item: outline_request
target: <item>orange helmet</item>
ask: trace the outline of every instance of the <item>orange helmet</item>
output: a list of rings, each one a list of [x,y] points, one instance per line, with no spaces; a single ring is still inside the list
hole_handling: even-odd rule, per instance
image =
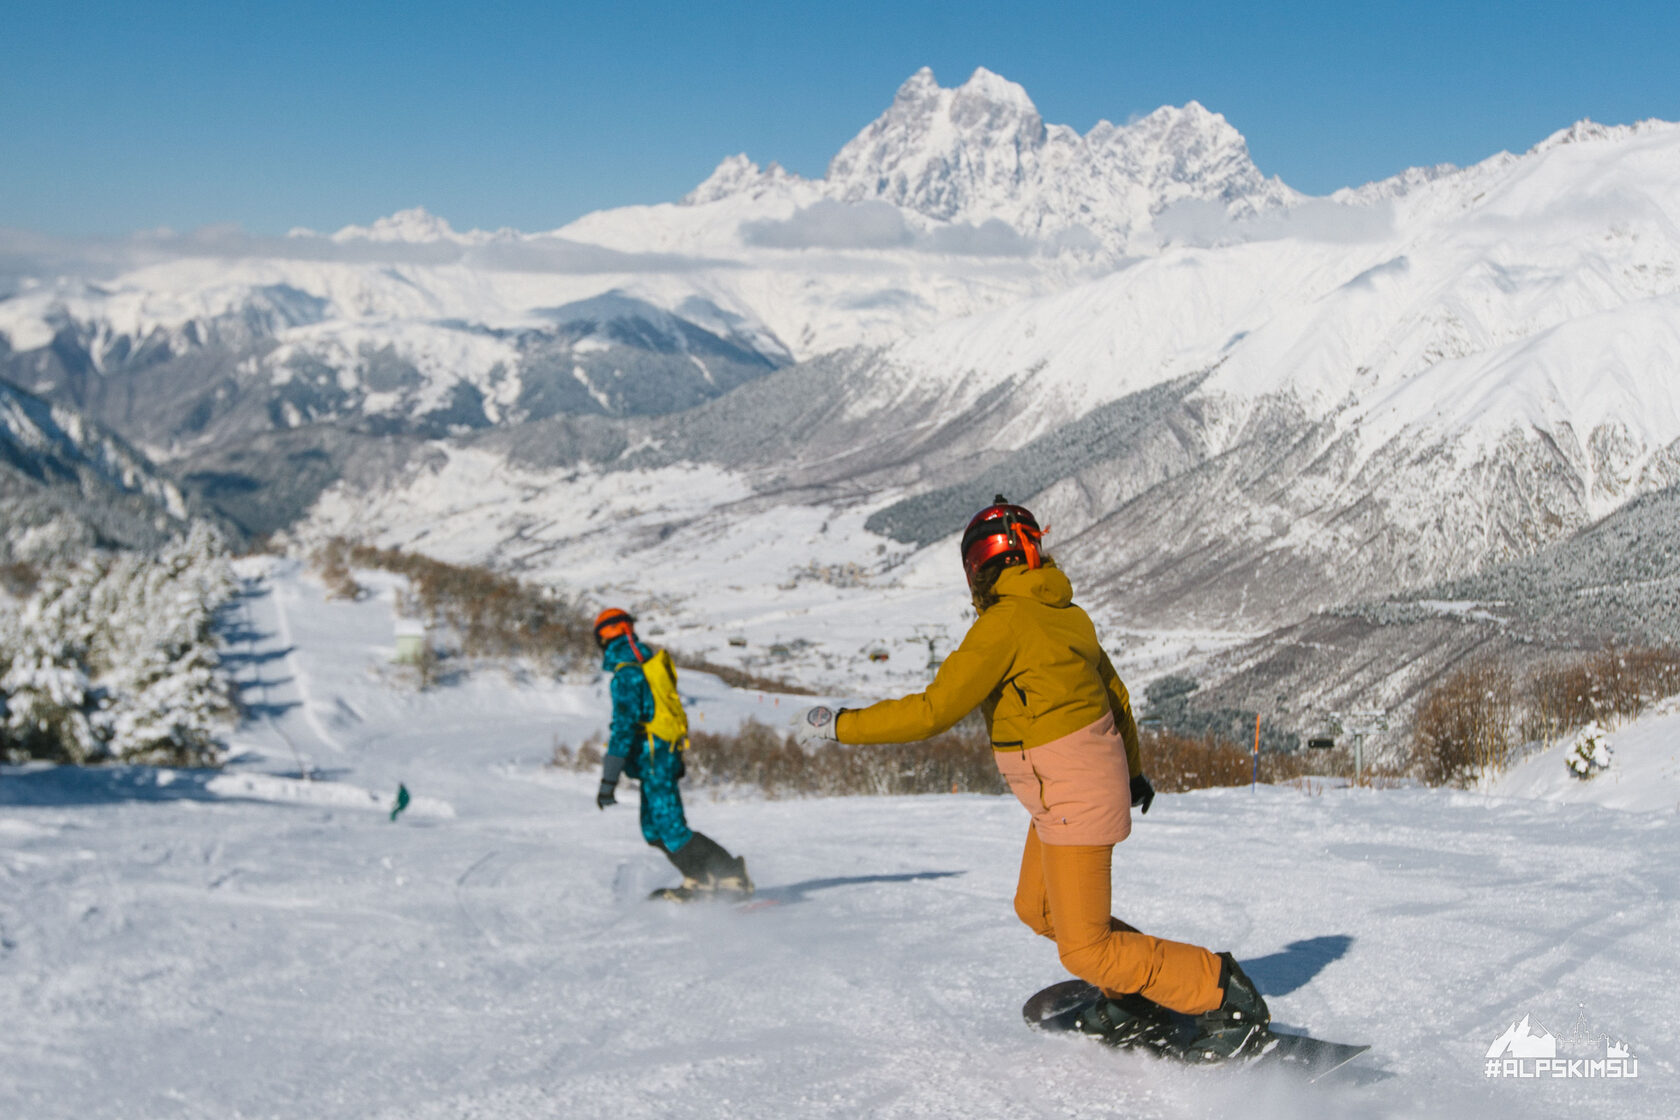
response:
[[[596,618],[594,625],[594,632],[598,645],[603,648],[617,636],[633,634],[634,618],[627,612],[619,608],[609,608],[602,611]]]
[[[1032,513],[1022,506],[1010,504],[1003,495],[997,494],[992,505],[978,512],[970,522],[962,538],[962,556],[965,574],[971,587],[983,566],[1000,559],[1003,567],[1022,564],[1031,569],[1040,568],[1042,561],[1040,546],[1043,533]]]

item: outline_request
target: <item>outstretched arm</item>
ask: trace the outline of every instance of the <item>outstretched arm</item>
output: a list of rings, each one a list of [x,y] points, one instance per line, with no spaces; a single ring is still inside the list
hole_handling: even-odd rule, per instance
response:
[[[917,741],[942,733],[981,704],[1005,679],[1013,660],[1013,644],[1009,627],[995,606],[977,620],[958,649],[947,657],[927,690],[895,700],[884,701],[862,709],[848,709],[840,714],[835,726],[840,741],[846,743],[889,743]]]

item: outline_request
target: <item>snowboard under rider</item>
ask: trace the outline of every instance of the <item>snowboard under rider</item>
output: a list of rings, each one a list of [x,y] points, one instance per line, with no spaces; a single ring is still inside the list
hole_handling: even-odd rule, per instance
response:
[[[662,850],[683,876],[682,887],[655,893],[682,899],[707,891],[749,894],[754,890],[743,857],[733,857],[715,841],[687,825],[678,783],[685,771],[680,744],[665,740],[648,729],[656,714],[655,699],[643,666],[656,655],[635,637],[633,616],[618,608],[610,608],[598,614],[593,631],[603,654],[602,669],[612,675],[610,689],[613,706],[610,732],[596,804],[601,810],[616,803],[615,789],[621,774],[641,782],[640,826],[646,843]]]
[[[940,734],[978,706],[984,716],[998,768],[1031,817],[1013,906],[1023,923],[1056,943],[1063,966],[1107,995],[1094,1014],[1100,1028],[1115,1039],[1135,1037],[1159,1019],[1159,1006],[1195,1017],[1195,1038],[1187,1054],[1203,1061],[1243,1055],[1261,1042],[1270,1016],[1264,1000],[1230,954],[1149,936],[1111,916],[1113,847],[1130,835],[1132,806],[1147,812],[1155,792],[1143,773],[1138,734],[1126,689],[1101,646],[1090,618],[1074,603],[1070,580],[1040,548],[1042,533],[1032,513],[999,497],[972,519],[962,538],[962,560],[978,617],[924,692],[858,709],[811,708],[801,720],[801,737],[857,744],[910,742]]]

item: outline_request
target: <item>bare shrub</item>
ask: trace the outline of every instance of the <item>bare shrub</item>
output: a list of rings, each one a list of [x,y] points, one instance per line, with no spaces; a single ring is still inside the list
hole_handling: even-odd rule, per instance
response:
[[[689,786],[751,786],[771,797],[926,794],[931,793],[1004,793],[1007,787],[992,761],[990,744],[983,730],[958,730],[925,741],[899,745],[843,745],[826,742],[806,750],[789,735],[753,720],[731,733],[694,732],[684,758]],[[552,765],[586,772],[600,766],[601,751],[587,741],[575,750],[557,744]]]
[[[1481,775],[1500,771],[1517,741],[1544,741],[1558,738],[1594,723],[1608,726],[1634,717],[1657,700],[1680,693],[1680,649],[1612,646],[1596,652],[1528,669],[1520,681],[1510,669],[1488,663],[1472,665],[1444,679],[1422,698],[1413,721],[1413,767],[1430,784],[1467,785]]]
[[[716,676],[724,683],[735,688],[793,695],[817,695],[812,690],[782,679],[754,674],[738,668],[714,663],[701,659],[680,655],[673,651],[672,658],[678,667],[706,673]]]
[[[992,760],[990,743],[983,731],[955,731],[916,743],[895,745],[843,745],[827,742],[808,750],[798,745],[790,735],[751,721],[733,735],[698,732],[686,757],[690,780],[703,785],[744,784],[758,787],[771,797],[953,793],[1003,793],[1006,787]]]
[[[556,738],[549,765],[561,769],[583,771],[590,771],[600,767],[604,753],[603,744],[597,740],[587,740],[574,749]]]
[[[1142,733],[1141,742],[1144,770],[1158,792],[1180,792],[1195,789],[1249,785],[1255,771],[1254,757],[1249,749],[1211,735],[1195,738],[1166,731],[1149,730]],[[1268,783],[1289,782],[1311,773],[1317,760],[1303,754],[1262,751],[1259,757],[1259,780]]]
[[[997,769],[987,732],[979,720],[970,720],[942,736],[907,744],[873,745],[820,744],[808,750],[779,730],[751,720],[732,733],[694,732],[685,757],[688,783],[700,786],[749,786],[775,797],[963,793],[1004,794],[1009,788]],[[1211,738],[1196,740],[1168,734],[1146,733],[1143,744],[1146,771],[1159,792],[1249,784],[1252,768],[1251,755],[1239,746]],[[1270,783],[1290,781],[1309,773],[1314,759],[1265,751],[1261,756],[1260,779]],[[575,750],[557,744],[552,765],[587,772],[598,767],[602,756],[597,745],[587,742]]]
[[[1609,647],[1571,663],[1542,669],[1532,674],[1526,690],[1527,712],[1522,726],[1525,737],[1531,739],[1553,739],[1592,723],[1609,724],[1634,717],[1656,700],[1680,692],[1680,652],[1673,649]]]
[[[341,552],[336,550],[324,550],[315,556],[315,568],[325,588],[328,600],[357,600],[364,591],[355,580]]]
[[[1425,781],[1433,785],[1469,785],[1481,776],[1502,770],[1515,743],[1516,725],[1515,682],[1510,670],[1491,662],[1482,662],[1455,671],[1422,698],[1413,723],[1414,764]]]
[[[568,666],[592,661],[596,652],[591,619],[578,604],[559,593],[481,568],[450,564],[396,549],[383,549],[334,538],[319,550],[316,563],[322,572],[343,570],[347,579],[350,567],[375,568],[407,577],[418,612],[459,634],[462,654],[485,657],[521,656],[546,659]]]
[[[440,663],[440,657],[429,641],[423,644],[412,665],[417,690],[423,692],[428,691],[437,683]]]

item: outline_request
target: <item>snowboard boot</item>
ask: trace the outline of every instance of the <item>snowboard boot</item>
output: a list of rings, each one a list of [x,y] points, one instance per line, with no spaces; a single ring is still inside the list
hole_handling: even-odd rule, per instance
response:
[[[703,833],[693,832],[690,841],[675,852],[667,852],[668,857],[684,877],[683,886],[674,890],[686,898],[714,892],[724,892],[742,895],[750,894],[753,888],[746,872],[744,859],[730,856],[727,851]]]
[[[1270,1017],[1268,1008],[1254,985],[1229,952],[1218,953],[1221,963],[1221,984],[1223,996],[1220,1006],[1195,1017],[1196,1035],[1186,1048],[1186,1057],[1189,1061],[1210,1063],[1249,1057],[1265,1044]]]
[[[747,872],[744,857],[738,856],[727,861],[727,866],[721,869],[715,884],[715,889],[721,893],[727,893],[745,897],[752,895],[755,889],[753,882]]]
[[[1142,1046],[1159,1046],[1165,1044],[1177,1027],[1170,1012],[1139,994],[1134,993],[1117,996],[1106,996],[1090,1006],[1075,1022],[1076,1029],[1097,1036],[1106,1045],[1124,1049]]]

